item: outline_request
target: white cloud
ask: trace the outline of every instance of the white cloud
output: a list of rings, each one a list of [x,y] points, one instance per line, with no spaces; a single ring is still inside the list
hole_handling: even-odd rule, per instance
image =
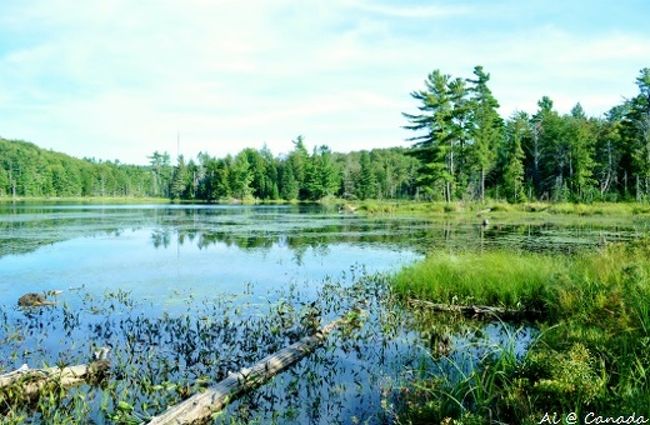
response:
[[[536,99],[548,93],[564,111],[580,100],[590,113],[601,113],[625,95],[634,94],[634,77],[650,56],[649,33],[604,32],[586,36],[556,26],[540,25],[506,30],[478,29],[447,36],[449,30],[463,24],[462,18],[476,20],[479,13],[473,6],[454,5],[398,6],[373,1],[339,0],[294,1],[176,0],[106,1],[99,11],[95,2],[50,1],[12,2],[7,14],[0,13],[0,36],[17,41],[6,49],[0,40],[0,132],[5,136],[30,139],[38,144],[82,156],[113,158],[142,163],[154,149],[175,151],[176,132],[181,131],[183,152],[192,156],[202,149],[219,155],[266,142],[277,153],[291,148],[290,139],[301,133],[313,144],[326,143],[339,150],[397,145],[406,137],[400,112],[416,109],[407,93],[420,87],[427,73],[436,67],[454,75],[469,76],[474,64],[483,64],[492,75],[492,87],[506,115],[515,109],[534,110]]]
[[[417,18],[421,19],[432,18],[439,18],[469,14],[474,9],[466,5],[429,5],[425,6],[419,5],[409,5],[411,6],[401,5],[397,6],[384,4],[376,1],[350,0],[346,3],[352,7],[357,8],[363,11],[396,17],[405,18]]]

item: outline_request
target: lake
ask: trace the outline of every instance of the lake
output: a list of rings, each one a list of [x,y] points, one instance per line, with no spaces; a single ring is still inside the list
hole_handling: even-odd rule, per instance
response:
[[[85,286],[91,293],[120,288],[130,291],[139,298],[149,298],[164,303],[167,297],[189,289],[195,296],[210,295],[216,292],[237,292],[247,283],[259,294],[293,283],[319,282],[325,277],[338,277],[353,266],[364,266],[368,272],[395,270],[398,266],[414,261],[432,249],[470,249],[505,246],[531,250],[571,250],[592,246],[606,237],[609,241],[633,238],[647,230],[647,224],[642,221],[610,222],[608,218],[560,221],[534,219],[530,221],[495,223],[487,228],[481,226],[478,219],[439,219],[434,221],[407,217],[371,218],[355,215],[338,214],[336,210],[317,206],[217,206],[129,205],[121,206],[0,204],[0,297],[4,300],[16,299],[25,292]]]
[[[183,385],[195,392],[196,381],[214,382],[231,370],[236,370],[291,342],[300,315],[309,303],[317,303],[324,321],[349,309],[355,299],[369,303],[370,315],[355,339],[327,341],[326,347],[261,389],[230,406],[219,422],[257,420],[263,423],[390,423],[392,404],[397,402],[400,386],[421,371],[445,365],[428,354],[430,335],[421,335],[411,315],[387,304],[385,279],[374,274],[394,271],[434,250],[481,250],[507,247],[524,250],[573,252],[595,247],[603,241],[630,240],[648,232],[648,222],[638,218],[524,216],[512,218],[495,216],[485,228],[477,217],[443,216],[433,219],[339,214],[336,209],[318,205],[252,206],[174,205],[112,205],[0,204],[0,343],[0,372],[28,363],[35,367],[47,364],[83,362],[95,346],[110,345],[116,359],[109,384],[104,388],[84,387],[71,391],[65,413],[73,417],[80,408],[97,423],[143,420],[184,396],[180,389]],[[467,363],[462,353],[500,345],[515,332],[520,353],[535,334],[530,328],[512,329],[502,324],[486,324],[481,336],[460,331],[453,335],[451,359]],[[62,290],[55,307],[27,313],[16,308],[16,301],[23,293]],[[284,317],[294,317],[293,327],[281,325]],[[119,401],[126,401],[131,408],[118,409]],[[47,411],[37,418],[46,423],[49,417]],[[73,394],[85,394],[83,404]]]

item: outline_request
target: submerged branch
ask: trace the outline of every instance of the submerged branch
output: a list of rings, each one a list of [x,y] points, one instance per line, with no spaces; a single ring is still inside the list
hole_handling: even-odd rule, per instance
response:
[[[410,298],[407,302],[411,305],[426,308],[435,312],[458,313],[468,317],[491,316],[495,316],[504,319],[520,319],[531,318],[539,316],[541,312],[537,310],[515,309],[495,306],[477,305],[463,305],[435,303],[428,301]]]

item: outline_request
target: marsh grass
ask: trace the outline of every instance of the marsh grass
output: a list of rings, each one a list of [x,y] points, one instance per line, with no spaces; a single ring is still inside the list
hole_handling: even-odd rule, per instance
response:
[[[465,382],[455,383],[424,378],[420,396],[429,401],[429,408],[407,408],[404,423],[435,423],[446,420],[458,423],[489,423],[494,420],[509,423],[538,423],[546,411],[579,412],[596,411],[604,415],[632,414],[650,416],[650,326],[650,241],[644,239],[624,245],[620,244],[605,246],[595,252],[568,256],[500,251],[496,252],[432,255],[419,264],[406,268],[394,277],[393,290],[401,296],[415,296],[437,302],[480,303],[527,308],[533,306],[543,311],[542,317],[535,324],[541,331],[539,338],[521,361],[513,363],[508,353],[504,353],[504,360],[486,361]],[[458,397],[467,393],[468,386],[481,389],[478,397]]]
[[[427,257],[425,261],[404,268],[394,278],[394,291],[409,297],[430,300],[443,303],[458,304],[479,304],[512,307],[532,307],[539,302],[540,295],[545,289],[547,284],[559,271],[566,267],[565,261],[560,258],[521,252],[516,255],[503,251],[495,251],[483,253],[463,253],[459,254],[435,253]]]
[[[487,201],[482,203],[469,201],[460,201],[448,203],[438,202],[375,200],[347,202],[357,207],[359,211],[371,215],[401,215],[424,216],[449,215],[473,216],[477,215],[488,216],[492,214],[508,213],[510,215],[522,215],[529,216],[534,215],[549,216],[558,215],[581,216],[626,216],[650,214],[650,204],[646,203],[624,202],[617,203],[605,202],[596,202],[588,204],[580,203],[561,203],[533,202],[513,204],[500,201]]]

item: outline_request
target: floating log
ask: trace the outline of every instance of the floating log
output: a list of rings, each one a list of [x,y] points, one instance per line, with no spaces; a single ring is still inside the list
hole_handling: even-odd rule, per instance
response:
[[[148,425],[163,425],[196,424],[204,423],[210,419],[211,415],[220,411],[229,403],[240,395],[262,384],[271,378],[287,369],[312,352],[322,344],[330,333],[339,327],[350,325],[356,321],[361,311],[357,310],[339,318],[320,328],[315,334],[303,338],[299,341],[275,353],[264,358],[249,368],[244,368],[236,373],[231,373],[216,385],[201,393],[196,394],[188,399],[170,408],[162,414],[152,418]]]
[[[481,305],[464,305],[446,304],[434,303],[429,301],[414,299],[408,299],[409,304],[426,308],[433,311],[440,312],[458,313],[469,317],[486,316],[496,316],[502,318],[506,318],[519,319],[529,317],[539,316],[541,312],[534,310],[527,310],[513,309],[501,307]]]
[[[4,389],[12,387],[15,388],[19,394],[27,399],[31,399],[37,396],[40,390],[48,384],[56,384],[66,388],[101,379],[108,371],[110,364],[106,357],[108,353],[108,348],[101,348],[95,355],[95,360],[88,364],[84,364],[65,367],[54,367],[42,369],[34,369],[30,368],[25,364],[17,370],[6,374],[0,375],[0,394]]]

